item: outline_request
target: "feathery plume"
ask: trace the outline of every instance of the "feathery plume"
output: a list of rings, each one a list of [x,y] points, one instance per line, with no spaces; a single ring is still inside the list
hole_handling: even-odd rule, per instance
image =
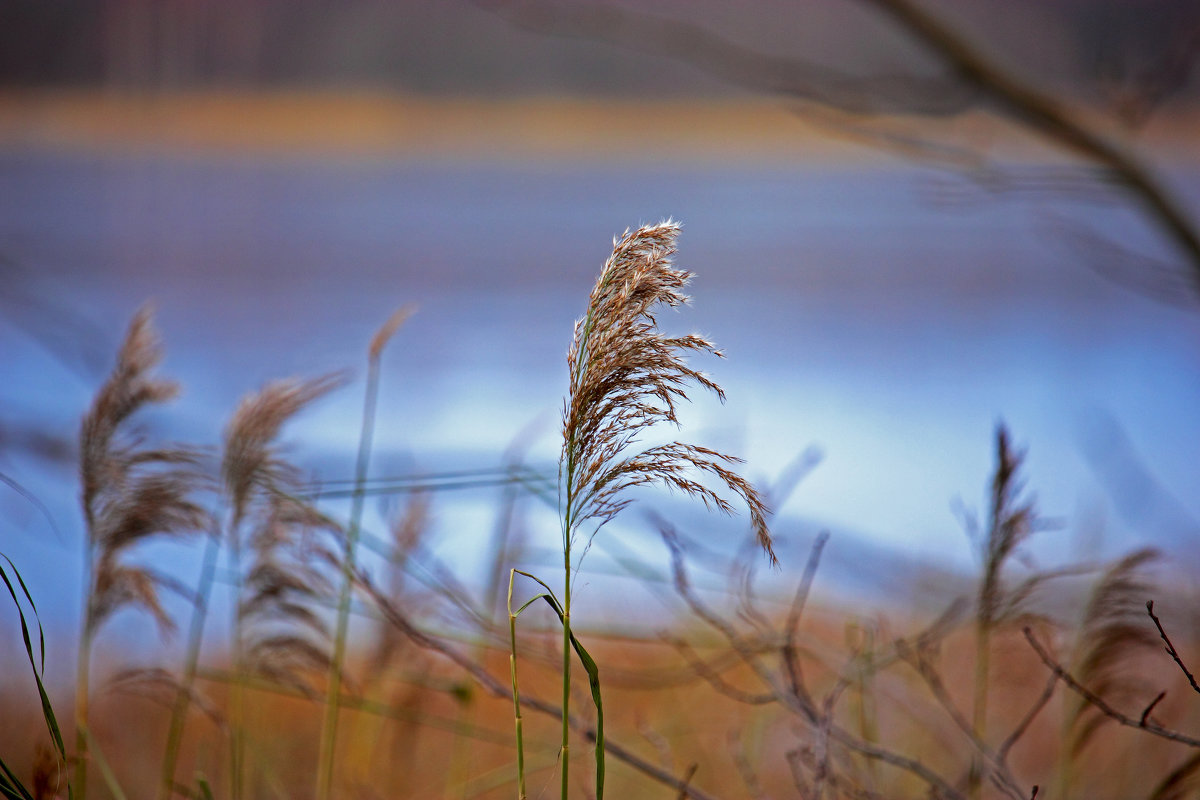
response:
[[[243,661],[238,667],[299,687],[307,687],[300,676],[303,671],[328,666],[328,632],[323,621],[310,607],[315,597],[332,595],[332,585],[317,564],[339,564],[335,551],[319,534],[341,535],[340,526],[299,497],[300,471],[281,456],[275,441],[285,421],[343,382],[341,376],[331,375],[306,381],[292,380],[275,381],[243,399],[227,427],[221,475],[230,505],[229,542],[236,563],[245,544],[253,557],[243,576],[238,565],[239,594],[235,649]]]
[[[758,543],[776,564],[763,501],[750,483],[732,470],[741,460],[704,447],[678,442],[648,448],[629,456],[626,452],[648,428],[662,421],[678,424],[676,403],[687,398],[687,386],[693,383],[725,400],[722,388],[706,375],[688,366],[683,358],[690,353],[722,355],[711,342],[697,335],[667,337],[658,331],[656,315],[662,307],[675,308],[689,301],[683,291],[692,274],[671,267],[679,225],[671,220],[627,232],[618,239],[591,294],[586,315],[576,323],[573,342],[568,353],[570,391],[563,410],[563,443],[560,465],[565,481],[564,537],[571,540],[580,526],[591,519],[599,529],[631,501],[621,494],[633,486],[662,483],[723,512],[734,510],[725,497],[691,477],[697,472],[711,475],[746,502]]]
[[[1080,634],[1075,673],[1080,683],[1096,694],[1109,699],[1129,699],[1139,691],[1147,688],[1142,671],[1131,667],[1136,657],[1159,651],[1159,639],[1155,629],[1145,620],[1145,604],[1152,591],[1144,573],[1145,568],[1160,557],[1160,553],[1152,548],[1143,548],[1133,552],[1118,561],[1103,575],[1093,591],[1086,608]],[[1071,757],[1078,756],[1100,726],[1109,718],[1081,700],[1069,717]]]
[[[156,571],[122,562],[122,555],[153,536],[180,536],[204,531],[208,525],[208,513],[191,498],[206,485],[195,451],[183,447],[143,448],[141,436],[125,432],[126,421],[142,407],[172,399],[178,392],[178,384],[150,375],[161,359],[161,344],[152,326],[150,309],[144,306],[134,317],[118,357],[116,367],[95,398],[81,425],[81,467],[82,501],[88,532],[89,596],[85,624],[88,638],[115,612],[128,605],[140,606],[153,616],[164,633],[175,627],[159,601],[159,589],[168,584]]]

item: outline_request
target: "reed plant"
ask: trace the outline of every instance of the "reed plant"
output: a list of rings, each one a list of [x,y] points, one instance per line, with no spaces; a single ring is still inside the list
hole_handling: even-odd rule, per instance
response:
[[[657,423],[679,424],[676,408],[692,385],[711,392],[724,401],[724,391],[711,378],[687,365],[685,358],[692,354],[722,355],[710,341],[698,335],[668,336],[659,331],[656,315],[689,302],[683,291],[692,275],[671,265],[681,226],[669,220],[627,231],[617,239],[591,293],[584,316],[577,321],[568,354],[569,386],[562,413],[562,442],[559,465],[563,576],[562,601],[538,578],[562,623],[562,708],[560,753],[561,799],[566,800],[569,791],[571,654],[574,648],[589,674],[597,710],[596,797],[602,799],[604,777],[602,711],[595,663],[574,637],[571,626],[573,575],[597,532],[632,501],[627,490],[656,483],[702,501],[705,506],[730,514],[734,507],[723,495],[697,478],[706,475],[745,502],[758,543],[773,563],[777,563],[766,521],[766,507],[754,487],[732,469],[739,459],[702,446],[681,442],[639,448],[640,439]],[[518,739],[519,797],[525,796],[522,726],[517,688],[515,618],[528,604],[512,612],[510,583],[510,624],[512,677]]]
[[[230,698],[231,798],[241,800],[245,778],[244,673],[254,672],[295,685],[304,686],[301,670],[329,668],[328,631],[308,603],[323,591],[331,591],[320,566],[341,562],[316,532],[338,532],[337,525],[300,497],[300,471],[281,455],[276,439],[283,425],[307,406],[342,383],[341,376],[331,375],[309,380],[285,380],[273,382],[242,400],[226,430],[221,471],[229,512],[225,538],[235,600],[230,643],[234,680]],[[254,555],[248,571],[242,561],[247,546]],[[268,623],[269,632],[259,623]]]
[[[81,424],[80,445],[81,500],[86,528],[84,547],[83,599],[75,698],[76,754],[74,798],[86,799],[90,742],[89,723],[89,672],[93,640],[103,623],[121,608],[137,607],[151,614],[164,632],[175,627],[159,599],[163,587],[178,588],[178,583],[155,569],[129,561],[126,554],[155,536],[192,536],[208,529],[209,515],[195,497],[207,484],[195,450],[181,446],[145,447],[144,437],[131,427],[131,418],[143,408],[173,399],[180,389],[176,383],[152,375],[163,354],[148,306],[135,314],[121,347],[115,367],[95,397]]]
[[[328,800],[332,790],[339,710],[340,689],[344,667],[351,597],[356,563],[356,551],[360,532],[377,405],[381,356],[385,347],[397,330],[414,311],[414,307],[406,306],[395,311],[373,337],[368,348],[368,369],[350,518],[340,559],[341,573],[332,655],[329,661],[328,686],[318,760],[316,796],[319,800]]]

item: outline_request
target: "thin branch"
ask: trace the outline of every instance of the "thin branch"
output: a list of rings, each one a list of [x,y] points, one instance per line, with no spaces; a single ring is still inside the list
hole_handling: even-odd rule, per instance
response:
[[[1034,636],[1031,629],[1026,627],[1023,631],[1027,640],[1043,662],[1065,685],[1106,716],[1123,725],[1145,731],[1164,739],[1181,743],[1194,748],[1200,748],[1200,739],[1195,738],[1164,727],[1150,720],[1143,720],[1131,717],[1120,712],[1113,708],[1102,698],[1082,685],[1056,661],[1048,653]]]
[[[896,642],[897,651],[901,658],[911,665],[924,681],[937,702],[966,736],[977,751],[989,764],[991,777],[996,786],[1016,800],[1024,800],[1024,794],[1000,757],[977,734],[972,724],[955,705],[938,672],[920,649],[914,649],[906,642],[902,640]]]
[[[1167,692],[1162,691],[1147,705],[1140,716],[1139,721],[1140,726],[1144,728],[1148,723],[1150,719],[1150,715],[1155,707],[1157,707],[1166,696]]]
[[[814,728],[821,724],[821,716],[815,707],[778,682],[761,661],[760,656],[732,625],[703,604],[690,589],[681,547],[674,529],[668,524],[660,523],[660,531],[671,553],[676,590],[695,614],[723,635],[731,646],[764,684],[772,690],[781,704]],[[921,779],[939,796],[947,800],[965,800],[965,796],[940,775],[917,760],[862,740],[843,728],[831,725],[829,733],[831,739],[869,759],[880,761],[907,772]]]
[[[1137,158],[1078,120],[1053,98],[1023,83],[986,59],[980,51],[959,34],[908,0],[864,0],[886,13],[930,51],[940,56],[964,82],[994,101],[1003,113],[1051,141],[1110,169],[1115,180],[1140,201],[1143,208],[1176,243],[1189,260],[1193,275],[1193,292],[1200,293],[1200,236],[1180,205]]]
[[[1165,649],[1187,678],[1191,687],[1200,694],[1200,688],[1195,677],[1184,663],[1166,632],[1160,620],[1154,612],[1154,602],[1150,601],[1146,604],[1147,612],[1153,621],[1165,645]]]
[[[745,705],[765,705],[778,702],[775,694],[770,692],[757,694],[745,691],[729,683],[709,664],[699,657],[686,641],[676,638],[666,639],[687,662],[690,669],[707,683],[717,692]]]
[[[792,690],[805,704],[811,707],[814,703],[806,687],[796,645],[796,637],[801,616],[807,601],[824,548],[829,538],[829,532],[821,532],[813,543],[809,556],[790,609],[785,628],[784,644],[782,653]]]
[[[913,114],[930,117],[952,117],[978,106],[981,100],[990,101],[999,113],[1050,142],[1111,171],[1112,181],[1126,190],[1183,254],[1189,263],[1193,299],[1200,295],[1200,235],[1181,204],[1137,157],[1081,121],[1056,99],[1023,82],[986,58],[978,48],[935,16],[907,0],[860,0],[880,10],[949,68],[953,76],[930,79],[904,75],[860,78],[838,73],[802,60],[768,55],[733,43],[704,28],[687,22],[616,7],[546,2],[542,0],[473,0],[517,26],[544,35],[599,40],[684,62],[745,88],[791,97],[833,109],[860,114]]]
[[[1049,702],[1053,695],[1057,685],[1058,677],[1052,673],[1042,693],[1037,699],[1026,714],[997,750],[997,756],[999,763],[1006,764],[1008,755],[1015,744],[1021,739],[1035,719]]]

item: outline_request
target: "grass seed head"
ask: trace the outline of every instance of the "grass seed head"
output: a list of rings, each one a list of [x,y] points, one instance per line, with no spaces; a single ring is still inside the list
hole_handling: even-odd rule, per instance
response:
[[[677,404],[685,400],[690,386],[700,386],[724,400],[722,388],[706,375],[690,367],[684,359],[693,352],[722,356],[712,343],[697,334],[671,338],[658,331],[656,315],[663,308],[676,308],[689,302],[684,290],[692,274],[672,267],[680,225],[670,220],[628,231],[618,239],[589,298],[587,313],[577,323],[568,356],[570,390],[563,409],[563,445],[560,463],[566,482],[566,537],[572,537],[583,522],[593,521],[597,530],[630,502],[622,494],[633,486],[660,483],[700,500],[708,507],[731,513],[731,503],[692,476],[705,473],[745,500],[758,541],[774,564],[776,560],[766,522],[766,509],[757,491],[732,469],[740,460],[697,445],[678,442],[628,453],[647,429],[663,421],[678,425]]]

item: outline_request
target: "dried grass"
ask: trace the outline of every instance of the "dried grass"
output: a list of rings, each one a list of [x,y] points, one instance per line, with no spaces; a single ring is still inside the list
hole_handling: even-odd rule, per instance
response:
[[[159,591],[166,583],[161,575],[145,567],[126,563],[121,556],[153,536],[190,536],[208,528],[209,514],[192,498],[207,485],[197,452],[179,445],[157,449],[143,447],[143,437],[127,429],[130,418],[145,406],[166,402],[178,394],[178,384],[150,375],[162,358],[161,345],[152,325],[150,308],[146,307],[136,313],[120,351],[115,369],[97,394],[82,422],[80,440],[82,497],[92,568],[85,626],[89,637],[115,612],[127,606],[137,606],[150,613],[165,633],[175,627],[159,600]]]
[[[583,522],[594,521],[597,531],[631,501],[622,493],[635,486],[659,483],[701,500],[706,506],[729,514],[734,507],[714,490],[691,477],[693,473],[708,474],[746,502],[758,543],[775,564],[765,505],[753,486],[730,468],[741,460],[698,445],[675,442],[625,454],[649,428],[663,421],[678,425],[677,402],[687,400],[686,387],[692,383],[725,399],[722,388],[703,373],[689,367],[684,360],[689,353],[721,354],[710,341],[696,335],[668,337],[658,331],[656,316],[662,308],[675,308],[689,302],[683,291],[692,274],[670,266],[680,228],[673,220],[627,232],[614,242],[614,248],[590,296],[586,316],[577,322],[568,356],[570,389],[563,411],[563,445],[560,464],[566,482],[565,535],[570,540]]]
[[[1092,692],[1110,701],[1127,702],[1149,693],[1143,700],[1148,702],[1154,694],[1142,679],[1143,672],[1136,668],[1136,658],[1159,650],[1159,639],[1154,627],[1147,622],[1145,613],[1146,601],[1155,591],[1144,575],[1145,568],[1161,556],[1155,549],[1136,550],[1113,564],[1096,585],[1088,602],[1080,631],[1074,670],[1076,678]],[[1076,758],[1108,718],[1089,703],[1077,702],[1068,719],[1069,732],[1068,751],[1072,758]]]

